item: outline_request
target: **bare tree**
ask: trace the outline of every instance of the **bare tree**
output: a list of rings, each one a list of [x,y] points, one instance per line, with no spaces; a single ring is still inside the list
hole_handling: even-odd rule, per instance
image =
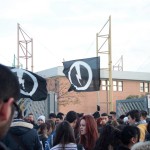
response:
[[[55,92],[57,95],[59,105],[61,105],[65,106],[71,104],[79,104],[80,102],[80,98],[83,97],[84,97],[84,93],[82,92],[76,92],[74,91],[68,92],[69,86],[70,88],[70,84],[69,81],[65,78],[67,77],[61,78],[63,77],[59,78],[61,77],[53,77],[48,79],[47,78],[47,82],[48,90],[51,91]]]

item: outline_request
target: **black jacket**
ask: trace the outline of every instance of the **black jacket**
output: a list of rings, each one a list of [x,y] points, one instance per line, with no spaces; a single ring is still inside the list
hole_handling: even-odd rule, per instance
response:
[[[7,134],[3,140],[3,142],[4,142],[6,146],[11,148],[11,150],[42,150],[41,144],[36,130],[34,128],[33,130],[33,125],[24,121],[20,119],[16,119],[18,120],[14,120],[14,122],[12,122],[11,126]]]
[[[5,143],[0,142],[0,150],[11,150],[7,148],[4,144]]]

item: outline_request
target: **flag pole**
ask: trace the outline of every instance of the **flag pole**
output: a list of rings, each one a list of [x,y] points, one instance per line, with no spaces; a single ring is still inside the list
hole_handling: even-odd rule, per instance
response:
[[[113,99],[112,92],[113,94],[112,89],[113,89],[112,82],[112,57],[111,42],[111,16],[109,16],[109,33],[108,42],[109,56],[109,62],[108,63],[109,67],[108,65],[109,71],[109,97],[110,107],[110,111],[113,111],[113,102],[112,97]]]
[[[98,58],[98,33],[96,33],[96,55]],[[100,106],[100,91],[97,91],[97,106]],[[99,69],[99,71],[100,71],[100,70]]]

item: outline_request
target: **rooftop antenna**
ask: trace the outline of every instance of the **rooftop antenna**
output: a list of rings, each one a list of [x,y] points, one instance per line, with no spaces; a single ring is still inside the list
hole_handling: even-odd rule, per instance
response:
[[[115,65],[113,65],[113,70],[122,71],[123,71],[123,54],[120,59],[117,61]]]

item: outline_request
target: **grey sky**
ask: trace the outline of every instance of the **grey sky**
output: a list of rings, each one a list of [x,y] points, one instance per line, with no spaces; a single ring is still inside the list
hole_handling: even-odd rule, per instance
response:
[[[66,61],[75,59],[86,58],[96,56],[96,33],[99,32],[111,14],[112,22],[112,55],[113,65],[117,62],[122,54],[124,61],[124,70],[129,71],[137,71],[150,72],[150,44],[149,46],[150,41],[149,37],[150,33],[150,0],[75,0],[41,0],[43,1],[35,0],[9,0],[3,1],[1,0],[0,11],[0,57],[0,63],[12,65],[13,61],[13,55],[17,53],[17,23],[19,23],[24,30],[26,32],[33,38],[34,44],[34,71],[38,71],[61,65],[64,58]]]

